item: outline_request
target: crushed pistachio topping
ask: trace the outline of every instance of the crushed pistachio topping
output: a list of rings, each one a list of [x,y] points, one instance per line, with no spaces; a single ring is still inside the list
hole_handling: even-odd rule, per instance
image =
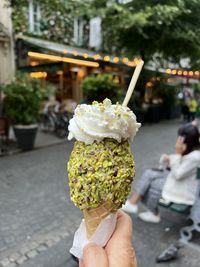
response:
[[[109,203],[114,211],[120,208],[125,202],[131,190],[131,185],[135,172],[134,158],[131,152],[129,143],[127,141],[123,141],[120,143],[113,139],[107,138],[99,142],[96,141],[92,144],[86,144],[80,141],[76,141],[68,163],[68,173],[70,192],[71,199],[78,208],[82,210],[90,208],[94,208],[100,205],[104,201]]]

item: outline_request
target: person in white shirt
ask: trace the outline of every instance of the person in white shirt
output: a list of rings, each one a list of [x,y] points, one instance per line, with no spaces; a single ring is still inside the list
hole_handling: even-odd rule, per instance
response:
[[[130,198],[121,209],[130,213],[138,213],[138,202],[141,201],[147,206],[148,210],[145,212],[139,213],[138,217],[144,221],[155,223],[160,222],[160,217],[158,207],[159,200],[161,197],[168,202],[171,202],[181,204],[193,205],[195,201],[195,197],[197,186],[196,172],[198,167],[200,166],[200,137],[198,127],[190,123],[179,128],[178,133],[178,137],[175,146],[175,154],[170,155],[166,154],[163,154],[160,160],[161,165],[165,165],[166,168],[161,167],[157,169],[147,169],[138,182],[135,187],[135,191]]]

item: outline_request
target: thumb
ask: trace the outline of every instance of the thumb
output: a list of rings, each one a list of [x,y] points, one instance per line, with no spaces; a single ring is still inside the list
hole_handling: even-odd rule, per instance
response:
[[[84,248],[83,252],[83,256],[82,263],[84,267],[109,267],[108,263],[108,259],[106,254],[103,248],[95,244],[91,243]]]

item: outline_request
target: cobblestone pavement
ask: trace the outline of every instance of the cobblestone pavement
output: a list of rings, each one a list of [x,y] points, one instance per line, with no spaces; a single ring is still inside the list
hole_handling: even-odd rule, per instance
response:
[[[26,267],[73,267],[77,265],[70,256],[68,251],[72,243],[73,233],[80,223],[81,213],[73,205],[69,199],[69,192],[66,180],[66,165],[73,143],[67,141],[65,143],[28,152],[0,158],[0,267],[13,267],[17,266]],[[134,242],[140,267],[151,267],[155,266],[155,256],[159,254],[168,244],[174,241],[178,238],[178,229],[185,223],[185,218],[171,212],[162,209],[162,222],[158,225],[145,224],[139,221],[136,216],[133,216],[134,228]],[[138,135],[134,140],[133,149],[135,155],[137,179],[145,168],[157,165],[157,160],[162,152],[172,152],[177,129],[180,123],[172,121],[154,125],[146,125],[142,127]],[[174,267],[178,266],[191,267],[197,267],[200,260],[199,252],[189,248],[187,248],[182,251],[183,256],[177,261],[168,265]]]

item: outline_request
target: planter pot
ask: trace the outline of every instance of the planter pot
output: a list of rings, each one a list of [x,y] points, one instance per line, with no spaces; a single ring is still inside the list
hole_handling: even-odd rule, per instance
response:
[[[166,119],[176,119],[181,117],[181,107],[177,105],[178,106],[171,107],[167,109],[166,110]]]
[[[141,109],[134,109],[134,112],[137,118],[137,121],[143,123],[144,123],[145,119],[145,110]]]
[[[150,123],[156,123],[160,121],[161,117],[161,109],[160,105],[152,105],[150,106],[149,106],[146,113],[146,117],[145,120]]]
[[[38,126],[34,124],[35,125],[15,125],[13,128],[17,141],[18,147],[23,150],[32,150],[34,147],[35,139],[38,128]]]

